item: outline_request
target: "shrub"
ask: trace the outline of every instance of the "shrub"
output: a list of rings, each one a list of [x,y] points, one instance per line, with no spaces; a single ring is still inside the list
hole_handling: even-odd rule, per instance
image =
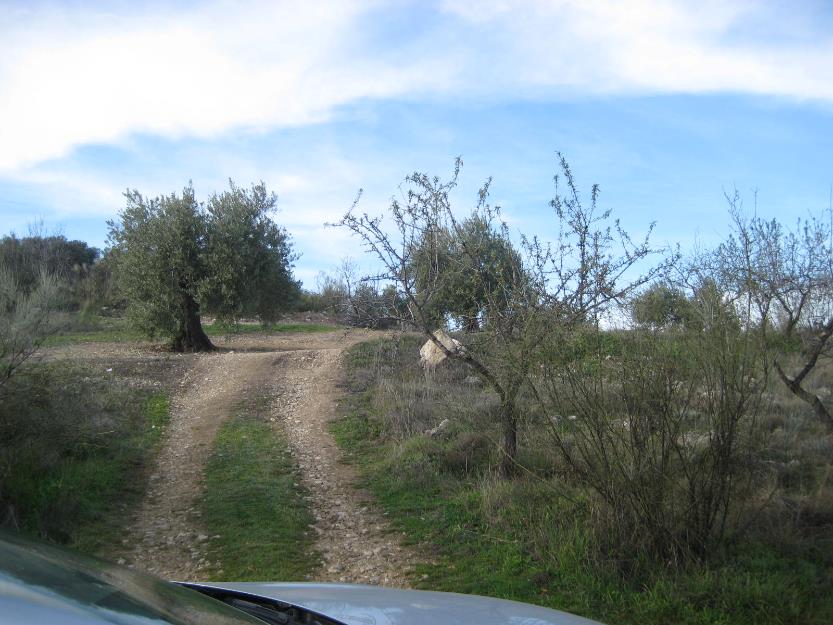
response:
[[[709,324],[677,333],[631,332],[621,357],[611,358],[599,352],[584,352],[583,357],[565,366],[560,346],[552,346],[557,365],[542,364],[542,394],[550,414],[572,416],[557,422],[551,429],[552,439],[568,470],[569,480],[592,494],[591,503],[597,528],[598,548],[624,561],[636,558],[664,561],[703,557],[721,547],[741,525],[747,504],[768,470],[757,460],[761,431],[757,424],[767,377],[762,355],[754,336],[741,331],[730,311],[709,305]]]

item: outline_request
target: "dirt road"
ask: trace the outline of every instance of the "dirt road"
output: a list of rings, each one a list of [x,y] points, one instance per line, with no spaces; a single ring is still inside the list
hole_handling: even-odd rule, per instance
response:
[[[275,427],[283,428],[302,473],[302,479],[308,491],[317,539],[315,547],[324,565],[309,576],[316,580],[407,586],[406,566],[414,557],[401,547],[383,516],[375,511],[368,496],[355,488],[356,470],[339,462],[340,453],[327,429],[328,422],[337,416],[338,381],[343,374],[341,358],[345,348],[373,336],[368,331],[340,331],[317,334],[247,335],[216,341],[221,353],[182,356],[179,389],[171,400],[171,421],[145,499],[123,542],[121,561],[169,579],[199,580],[211,563],[206,560],[208,536],[199,519],[198,501],[202,490],[202,476],[216,433],[246,393],[267,390],[271,395]]]

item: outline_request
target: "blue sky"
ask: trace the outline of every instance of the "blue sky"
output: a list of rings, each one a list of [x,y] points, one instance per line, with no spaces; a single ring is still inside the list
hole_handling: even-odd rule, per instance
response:
[[[117,217],[127,187],[152,195],[178,190],[191,179],[201,197],[224,187],[230,176],[240,185],[262,180],[280,196],[278,220],[293,235],[300,258],[295,272],[310,287],[318,270],[330,270],[346,255],[361,257],[360,247],[343,232],[323,227],[348,209],[359,187],[366,190],[360,207],[374,214],[383,212],[404,176],[416,170],[447,176],[459,154],[465,162],[456,204],[464,211],[487,176],[494,176],[493,196],[513,228],[545,237],[555,229],[548,206],[558,150],[566,155],[582,188],[599,182],[603,200],[635,235],[655,221],[657,243],[711,244],[727,233],[728,222],[724,192],[739,189],[751,211],[753,189],[757,189],[757,214],[788,222],[828,207],[833,181],[833,6],[828,2],[692,2],[571,0],[391,2],[372,0],[172,3],[0,2],[0,231],[25,234],[28,224],[42,220],[47,228],[103,246],[107,219]]]

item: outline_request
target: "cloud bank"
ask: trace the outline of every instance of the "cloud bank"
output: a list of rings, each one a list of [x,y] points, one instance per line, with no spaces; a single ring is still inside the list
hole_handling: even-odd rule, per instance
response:
[[[208,4],[122,4],[118,10],[55,5],[0,5],[0,171],[8,175],[66,155],[79,146],[124,143],[134,134],[209,138],[231,133],[260,133],[278,128],[325,122],[344,106],[370,99],[441,97],[462,98],[568,97],[578,95],[735,92],[833,103],[833,38],[829,33],[833,18],[823,4],[803,3],[784,9],[758,2],[702,2],[568,0],[400,2],[365,0],[323,0],[306,2],[216,2]]]

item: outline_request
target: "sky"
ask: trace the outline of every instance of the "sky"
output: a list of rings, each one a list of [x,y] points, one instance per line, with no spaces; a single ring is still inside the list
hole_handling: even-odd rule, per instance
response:
[[[833,182],[833,3],[828,0],[759,1],[563,0],[326,0],[250,2],[12,2],[0,0],[0,234],[25,235],[32,224],[104,248],[108,219],[117,219],[128,187],[151,197],[180,190],[191,181],[201,199],[226,188],[231,177],[239,186],[262,181],[280,197],[276,220],[291,233],[297,253],[296,276],[313,289],[318,271],[332,271],[346,255],[372,265],[346,231],[323,226],[340,218],[363,188],[360,210],[383,214],[407,174],[417,171],[449,177],[458,155],[464,164],[454,202],[460,212],[473,207],[482,181],[492,176],[492,196],[513,231],[553,238],[557,227],[549,207],[559,151],[568,159],[581,190],[599,183],[602,207],[611,209],[630,233],[640,236],[654,222],[657,245],[710,246],[729,233],[726,194],[738,189],[748,211],[789,224],[830,207]]]

